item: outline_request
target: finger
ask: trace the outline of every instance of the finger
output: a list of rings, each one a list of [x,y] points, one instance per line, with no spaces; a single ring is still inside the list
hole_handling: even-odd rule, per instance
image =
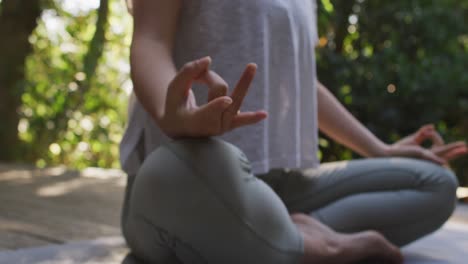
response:
[[[414,139],[416,143],[417,144],[419,145],[420,144],[427,139],[427,132],[429,132],[433,130],[433,125],[431,124],[427,124],[422,126],[414,133]]]
[[[435,128],[435,127],[433,123],[429,123],[424,125],[421,127],[421,129],[426,130],[434,130]]]
[[[439,146],[444,145],[444,141],[438,132],[434,130],[429,128],[424,129],[422,128],[415,133],[414,139],[415,143],[419,145],[423,143],[426,140],[430,140],[433,146]]]
[[[457,141],[459,142],[455,142],[448,144],[431,148],[431,151],[435,153],[435,154],[439,156],[443,155],[448,152],[452,151],[454,149],[462,147],[466,147],[466,143],[462,141]]]
[[[225,96],[227,95],[228,89],[228,85],[223,78],[216,73],[216,72],[209,70],[208,70],[197,79],[197,81],[201,82],[207,85],[209,90],[208,91],[208,102],[209,102],[218,97]]]
[[[240,106],[242,105],[243,100],[245,97],[253,80],[256,73],[257,65],[253,63],[249,63],[251,64],[248,64],[241,77],[239,81],[234,89],[232,94],[230,95],[233,99],[233,103],[230,109],[231,113],[236,113],[240,110]]]
[[[199,78],[203,73],[207,71],[211,63],[211,57],[204,57],[204,58],[186,63],[178,73],[171,84],[171,90],[177,93],[181,97],[185,98],[187,96],[190,89],[193,81]]]
[[[453,149],[449,152],[442,155],[442,159],[443,158],[448,161],[452,160],[464,155],[468,154],[468,149],[465,145],[465,147],[461,147],[454,149]]]
[[[267,112],[263,111],[259,111],[257,112],[244,112],[237,115],[233,118],[228,129],[228,130],[232,130],[240,127],[254,124],[259,122],[268,117]]]
[[[415,143],[419,145],[427,139],[427,134],[426,134],[424,129],[420,128],[422,129],[420,129],[415,133],[414,138]]]
[[[231,130],[231,122],[235,115],[236,116],[239,111],[240,107],[242,104],[243,100],[246,95],[252,81],[255,75],[257,66],[254,63],[248,64],[241,77],[239,81],[233,91],[231,97],[233,100],[233,104],[227,109],[223,115],[222,120],[222,124],[223,130]]]
[[[412,146],[407,146],[401,147],[395,150],[395,153],[392,154],[392,156],[404,156],[413,157],[430,161],[435,163],[441,165],[446,163],[446,161],[439,157],[431,151],[427,149],[423,148],[419,146],[414,145]]]
[[[435,129],[435,128],[434,124],[430,123],[428,124],[426,124],[420,127],[417,132],[421,131],[420,132],[434,131]]]
[[[447,163],[447,162],[448,161],[443,158],[438,156],[432,152],[428,150],[424,149],[421,153],[421,158],[435,163],[441,165],[443,165]]]
[[[427,138],[431,140],[433,145],[436,146],[441,146],[445,144],[444,140],[443,139],[439,133],[435,130],[429,130],[424,132]]]
[[[200,115],[205,116],[211,116],[216,115],[219,120],[221,120],[221,117],[228,107],[230,107],[233,102],[231,97],[226,96],[222,96],[224,97],[219,97],[206,104],[199,107],[195,112],[196,112]]]
[[[210,136],[217,135],[223,131],[223,125],[222,120],[223,114],[226,110],[232,103],[232,99],[227,96],[216,98],[210,102],[200,107],[194,111],[195,126],[198,127],[194,130],[204,131],[205,136]]]

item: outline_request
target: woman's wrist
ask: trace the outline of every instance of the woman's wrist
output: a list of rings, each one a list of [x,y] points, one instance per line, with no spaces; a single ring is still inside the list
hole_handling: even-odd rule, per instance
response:
[[[391,156],[391,145],[387,144],[383,142],[378,142],[380,143],[377,143],[375,148],[371,151],[369,157],[386,157]]]

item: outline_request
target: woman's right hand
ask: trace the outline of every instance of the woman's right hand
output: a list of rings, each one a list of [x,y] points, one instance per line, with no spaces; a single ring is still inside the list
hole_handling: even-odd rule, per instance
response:
[[[157,122],[159,126],[166,135],[172,138],[189,137],[197,137],[216,136],[240,127],[257,123],[266,118],[268,114],[264,111],[246,112],[239,112],[243,100],[246,95],[256,73],[256,64],[248,64],[238,83],[230,96],[227,96],[228,87],[225,81],[218,75],[209,69],[211,62],[209,56],[201,59],[187,63],[183,67],[174,78],[169,85],[167,92],[164,113]],[[209,98],[206,104],[198,106],[192,91],[192,82],[200,82],[206,84],[209,90]]]

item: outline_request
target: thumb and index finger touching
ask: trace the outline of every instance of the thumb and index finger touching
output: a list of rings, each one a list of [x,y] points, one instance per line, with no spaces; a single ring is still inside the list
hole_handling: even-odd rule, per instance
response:
[[[468,149],[464,141],[460,141],[454,142],[447,144],[445,142],[439,133],[435,129],[433,124],[428,124],[423,126],[416,132],[415,136],[415,140],[417,144],[423,144],[421,143],[429,139],[432,143],[431,152],[436,156],[446,161],[448,161],[457,157],[468,153]]]
[[[228,91],[228,85],[223,78],[213,71],[210,68],[212,62],[211,58],[209,56],[193,61],[186,63],[179,71],[174,79],[171,84],[171,90],[175,90],[175,91],[179,96],[183,95],[187,95],[190,89],[193,82],[198,82],[203,83],[208,86],[208,102],[209,102],[219,97],[226,96]]]
[[[210,66],[212,61],[210,57],[205,57],[200,59],[186,63],[180,70],[175,77],[171,83],[170,88],[170,92],[176,93],[180,99],[185,99],[188,93],[191,88],[193,82],[197,80],[202,75],[207,72]]]
[[[433,124],[428,124],[423,126],[417,131],[415,136],[415,140],[417,144],[422,144],[424,141],[429,140],[432,142],[433,146],[441,146],[445,144],[444,140],[443,139],[440,135],[435,129]]]
[[[210,57],[205,57],[198,60],[186,63],[177,74],[171,83],[168,95],[176,99],[180,103],[185,101],[192,86],[192,82],[200,82],[208,85],[208,103],[199,107],[194,113],[202,117],[209,117],[220,116],[223,130],[228,129],[233,129],[231,123],[237,124],[236,127],[257,122],[266,117],[266,113],[262,111],[258,112],[250,112],[243,114],[238,113],[244,99],[247,94],[256,72],[257,67],[256,64],[251,63],[247,65],[236,86],[230,96],[227,96],[228,90],[228,85],[221,76],[209,69],[212,61]]]
[[[225,96],[227,92],[227,84],[225,84],[224,80],[215,73],[204,77],[204,81],[210,86],[211,85],[212,92],[217,94],[209,96],[209,103],[199,109],[207,114],[216,114],[215,111],[209,111],[210,105],[218,105],[217,109],[222,109],[221,118],[221,131],[227,131],[242,126],[253,124],[260,121],[266,117],[266,113],[264,111],[240,113],[240,109],[244,99],[248,92],[256,73],[257,65],[253,63],[249,63],[246,67],[237,84],[230,95],[231,96]],[[224,104],[220,107],[221,103],[216,102],[222,98],[224,100]],[[218,85],[217,89],[212,88],[216,85]],[[231,103],[226,102],[228,97]]]

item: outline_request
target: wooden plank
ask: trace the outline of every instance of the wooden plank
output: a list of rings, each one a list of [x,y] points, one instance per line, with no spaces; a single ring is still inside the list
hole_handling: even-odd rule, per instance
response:
[[[120,218],[121,202],[110,202],[105,200],[97,199],[85,193],[82,195],[88,198],[79,198],[71,200],[63,199],[56,199],[52,200],[35,197],[28,197],[27,195],[5,196],[0,196],[0,200],[4,203],[0,207],[0,212],[5,212],[5,214],[9,214],[13,212],[23,212],[26,216],[32,213],[37,214],[42,214],[45,212],[50,217],[59,217],[65,215],[86,221],[100,223],[118,227]]]
[[[120,235],[120,211],[124,188],[123,179],[115,177],[104,177],[100,178],[82,177],[77,171],[67,171],[62,168],[39,170],[26,166],[8,166],[0,164],[0,249],[11,249],[48,244],[61,243],[66,241],[94,239],[98,237]]]
[[[90,263],[120,264],[125,255],[129,252],[123,240],[119,237],[110,237],[96,240],[75,242],[68,243],[60,245],[53,245],[42,247],[29,248],[6,252],[0,252],[0,264],[32,263],[49,263],[62,264],[66,263],[73,264]]]
[[[10,210],[7,214],[3,215],[3,218],[9,220],[11,222],[15,222],[29,228],[34,228],[37,232],[34,233],[59,240],[67,241],[70,240],[93,239],[101,236],[116,235],[120,234],[120,228],[118,227],[105,224],[88,221],[79,217],[72,216],[64,214],[60,215],[54,215],[47,211],[36,210],[34,211],[25,211],[21,210]]]
[[[0,164],[0,250],[13,249],[50,244],[58,244],[69,241],[94,239],[99,237],[120,235],[120,213],[124,190],[125,178],[107,177],[96,178],[90,177],[83,177],[79,172],[66,170],[62,167],[39,170],[27,165],[13,166]],[[460,206],[451,220],[468,222],[468,206]]]
[[[27,231],[5,231],[0,232],[0,248],[8,250],[12,250],[20,248],[34,247],[47,245],[52,244],[61,244],[56,241],[51,241],[50,239],[43,237],[39,235],[27,233]]]

